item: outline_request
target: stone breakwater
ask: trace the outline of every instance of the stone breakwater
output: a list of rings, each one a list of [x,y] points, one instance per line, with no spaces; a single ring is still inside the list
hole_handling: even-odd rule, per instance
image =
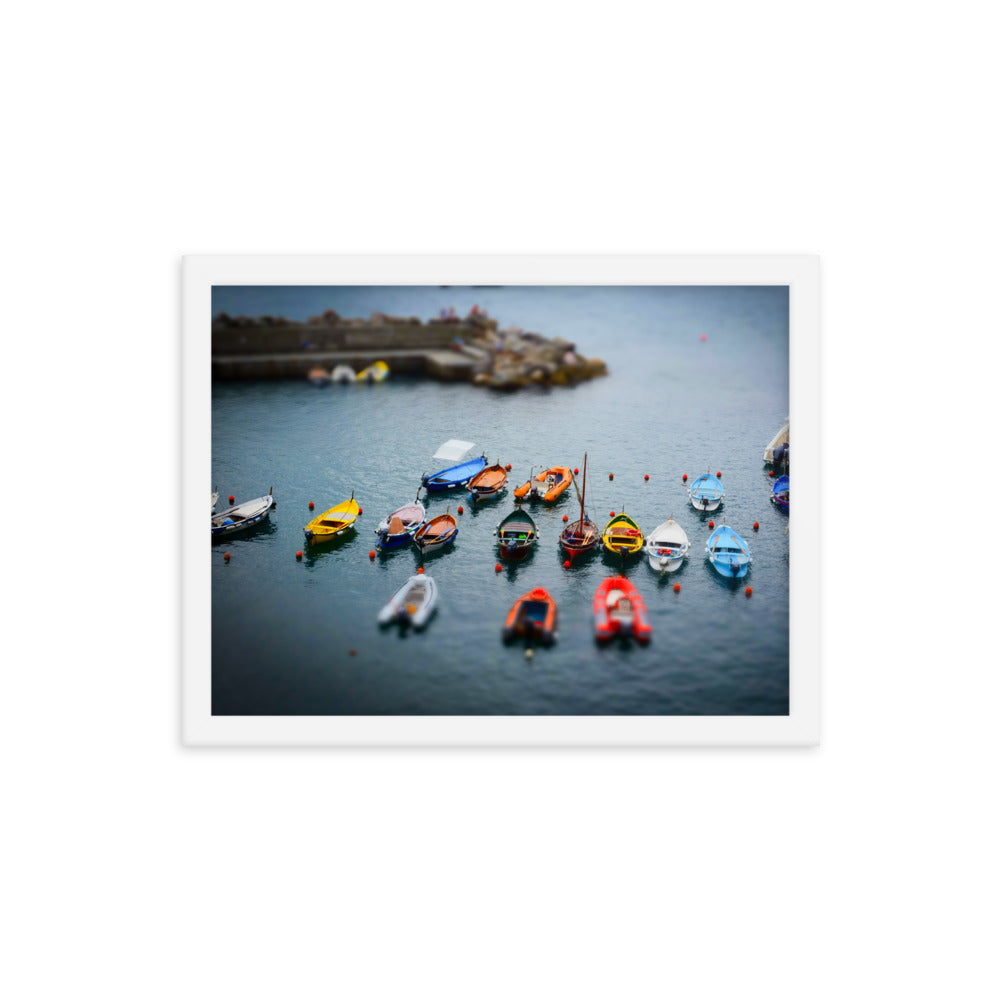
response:
[[[300,378],[319,365],[330,369],[344,363],[358,370],[378,360],[384,360],[393,372],[418,375],[445,380],[464,380],[499,390],[512,390],[531,385],[569,385],[608,373],[606,366],[599,358],[587,358],[577,352],[575,344],[561,338],[550,338],[515,327],[500,328],[496,319],[476,310],[463,318],[451,316],[428,320],[374,313],[366,319],[341,317],[332,309],[303,322],[273,316],[233,317],[221,312],[212,322],[212,373],[216,379]]]

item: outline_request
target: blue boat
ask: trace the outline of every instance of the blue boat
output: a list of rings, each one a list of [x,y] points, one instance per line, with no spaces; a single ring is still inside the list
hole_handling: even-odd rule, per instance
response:
[[[414,534],[423,523],[426,517],[426,511],[422,503],[416,502],[400,508],[388,515],[379,524],[375,530],[379,549],[391,549],[409,545]]]
[[[786,512],[789,510],[789,476],[783,475],[775,481],[772,490],[772,502]]]
[[[723,525],[714,530],[707,541],[706,549],[708,557],[717,571],[724,577],[735,579],[745,577],[749,569],[751,558],[747,543],[730,527]]]
[[[724,491],[718,478],[708,472],[696,478],[689,489],[689,497],[695,509],[706,511],[713,511],[718,508],[724,497]]]
[[[441,492],[466,486],[470,479],[486,467],[487,461],[485,455],[476,458],[467,460],[459,464],[422,477],[422,486],[429,492]]]

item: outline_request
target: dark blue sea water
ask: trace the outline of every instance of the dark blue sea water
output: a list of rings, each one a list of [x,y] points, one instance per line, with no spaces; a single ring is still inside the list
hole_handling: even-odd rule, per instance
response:
[[[333,307],[343,316],[366,316],[375,310],[428,318],[451,305],[463,316],[475,302],[501,322],[576,342],[580,353],[605,359],[610,375],[578,386],[500,394],[472,386],[393,377],[383,384],[316,388],[305,381],[215,382],[212,400],[212,481],[223,498],[250,499],[273,489],[278,506],[264,525],[212,547],[212,711],[220,715],[524,715],[771,715],[788,713],[789,519],[769,502],[771,482],[761,452],[789,413],[788,291],[783,287],[444,287],[343,288],[282,287],[214,289],[213,313],[282,315],[299,320]],[[578,517],[579,505],[571,488],[556,505],[530,504],[541,538],[533,556],[498,573],[493,528],[513,507],[512,489],[537,465],[582,467],[588,453],[587,511],[602,528],[612,511],[629,513],[646,532],[673,514],[693,543],[684,568],[662,578],[641,557],[627,563],[626,574],[644,596],[654,629],[651,644],[595,643],[591,607],[594,589],[621,564],[597,553],[565,570],[558,541],[563,515]],[[369,560],[377,521],[416,496],[422,474],[438,470],[430,455],[451,436],[474,441],[490,460],[513,464],[507,495],[474,509],[465,493],[424,500],[430,515],[465,506],[455,547],[423,559],[440,592],[437,613],[423,633],[376,626],[377,611],[421,562],[415,548]],[[540,585],[559,602],[558,640],[527,659],[523,644],[504,646],[500,630],[515,598]],[[753,562],[749,577],[735,584],[719,576],[704,555],[710,520],[734,527],[750,544]],[[313,516],[353,494],[364,509],[355,534],[339,545],[310,553],[301,529]],[[710,515],[692,509],[682,479],[721,469],[725,505]]]

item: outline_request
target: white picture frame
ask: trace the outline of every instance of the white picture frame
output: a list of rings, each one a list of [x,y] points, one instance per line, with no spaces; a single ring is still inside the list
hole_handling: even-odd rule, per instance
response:
[[[821,615],[820,610],[820,362],[819,257],[808,255],[309,255],[191,255],[182,261],[181,606],[182,742],[191,747],[224,746],[812,746],[820,742]],[[318,285],[409,284],[462,285],[490,284],[785,285],[789,286],[790,421],[796,432],[796,502],[790,549],[789,715],[785,716],[515,716],[213,716],[211,712],[211,602],[209,544],[203,521],[211,464],[211,307],[213,285]]]

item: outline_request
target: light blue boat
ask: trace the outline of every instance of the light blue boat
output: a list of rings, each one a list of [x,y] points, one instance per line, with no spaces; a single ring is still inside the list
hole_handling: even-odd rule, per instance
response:
[[[694,480],[689,489],[689,497],[695,509],[705,511],[713,511],[719,507],[724,497],[724,491],[719,478],[707,472]]]
[[[746,577],[751,561],[751,555],[746,542],[730,527],[723,525],[714,530],[707,541],[706,549],[708,556],[714,567],[723,577],[735,579]]]

